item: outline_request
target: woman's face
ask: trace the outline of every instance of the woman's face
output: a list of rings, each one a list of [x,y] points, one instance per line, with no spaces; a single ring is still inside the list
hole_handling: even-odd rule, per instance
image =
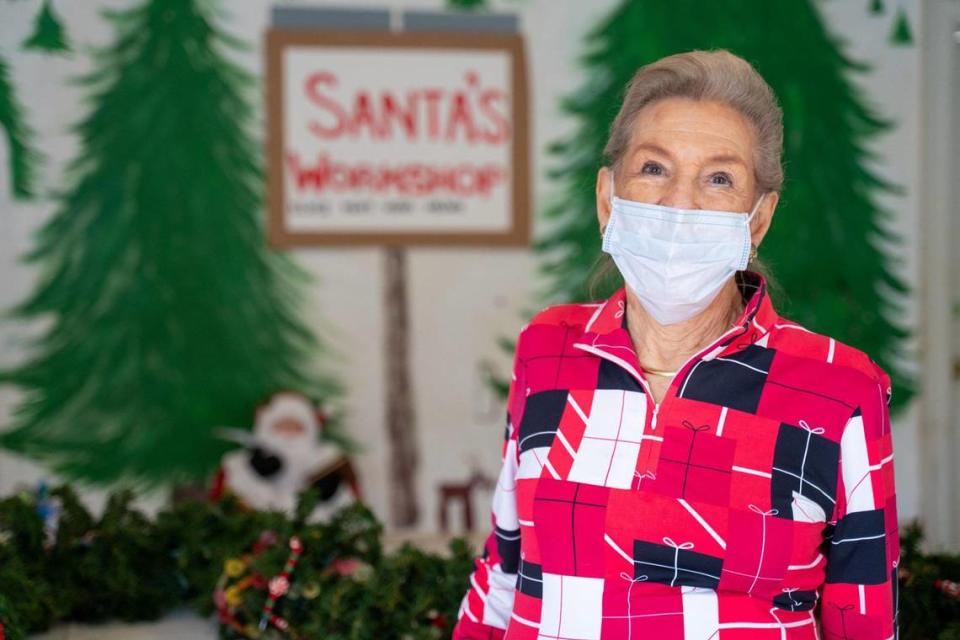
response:
[[[683,98],[667,98],[647,106],[635,117],[631,141],[614,178],[616,196],[626,199],[679,208],[750,212],[761,194],[757,192],[754,168],[755,136],[750,122],[734,109],[716,101],[699,101]],[[758,246],[769,225],[778,197],[774,191],[766,194],[751,224],[752,240]],[[604,166],[598,174],[597,189],[598,217],[602,231],[609,218],[610,170]]]

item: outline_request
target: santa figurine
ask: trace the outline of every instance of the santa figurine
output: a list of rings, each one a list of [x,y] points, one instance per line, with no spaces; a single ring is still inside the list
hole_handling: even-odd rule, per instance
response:
[[[308,518],[309,522],[326,521],[333,512],[361,498],[358,482],[352,464],[337,445],[320,437],[327,416],[308,399],[299,393],[284,391],[275,394],[256,410],[253,433],[240,429],[220,429],[224,437],[243,445],[243,449],[232,451],[225,455],[210,490],[210,498],[218,501],[226,491],[234,494],[251,509],[282,511],[293,515],[300,492],[310,488],[318,488],[321,501]]]

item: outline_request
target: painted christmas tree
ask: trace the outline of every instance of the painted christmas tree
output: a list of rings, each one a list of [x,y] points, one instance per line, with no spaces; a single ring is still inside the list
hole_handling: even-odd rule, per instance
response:
[[[65,52],[70,50],[65,31],[53,10],[51,0],[45,0],[35,20],[33,32],[22,45],[24,49],[37,49],[49,52]]]
[[[913,383],[899,363],[906,334],[901,322],[902,307],[895,298],[906,291],[881,243],[896,242],[885,226],[891,215],[877,204],[881,191],[897,189],[868,168],[866,144],[891,126],[868,107],[849,76],[869,70],[866,65],[851,61],[828,32],[812,0],[773,4],[764,0],[731,0],[724,2],[626,0],[588,34],[583,62],[587,81],[561,104],[579,123],[572,135],[550,146],[556,163],[550,174],[561,188],[545,213],[548,230],[535,244],[548,285],[542,296],[549,303],[588,300],[606,296],[623,283],[616,271],[591,292],[588,281],[600,254],[594,187],[609,126],[619,107],[625,85],[640,66],[674,53],[697,49],[726,48],[750,61],[778,94],[784,111],[786,183],[774,222],[759,252],[786,296],[773,296],[779,312],[815,331],[825,333],[865,351],[892,375],[894,405],[901,407],[913,393]]]
[[[36,169],[41,156],[31,145],[32,132],[26,122],[22,108],[17,98],[10,71],[5,59],[0,55],[0,127],[4,132],[7,143],[10,191],[14,198],[25,199],[34,196]]]
[[[0,437],[0,444],[43,461],[66,476],[98,484],[129,480],[150,486],[206,477],[229,445],[214,434],[218,425],[250,425],[255,405],[279,389],[297,390],[319,400],[337,393],[338,383],[307,371],[306,364],[326,350],[296,316],[306,273],[283,255],[266,250],[261,219],[262,196],[261,149],[251,136],[250,77],[225,57],[226,48],[238,42],[215,26],[210,3],[200,0],[150,0],[135,9],[103,13],[116,24],[116,42],[98,56],[98,69],[82,80],[90,93],[92,110],[77,126],[82,148],[66,172],[68,186],[53,217],[41,229],[26,260],[40,269],[36,290],[12,312],[20,318],[50,317],[52,324],[35,342],[26,362],[0,377],[25,393],[15,412],[13,428]]]

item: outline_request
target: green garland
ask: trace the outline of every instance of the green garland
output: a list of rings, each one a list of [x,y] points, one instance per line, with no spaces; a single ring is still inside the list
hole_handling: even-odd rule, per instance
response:
[[[914,521],[901,531],[900,600],[901,638],[905,640],[960,640],[960,596],[947,595],[942,585],[945,580],[960,581],[960,555],[942,554],[923,554],[920,549],[923,533],[921,526]]]
[[[71,486],[63,485],[50,492],[61,504],[56,533],[46,529],[35,495],[21,494],[0,500],[0,617],[6,640],[19,640],[61,621],[152,620],[178,606],[188,606],[204,617],[215,612],[214,593],[219,590],[230,602],[232,625],[221,615],[220,637],[224,640],[319,638],[333,640],[402,637],[414,640],[449,638],[459,603],[467,587],[474,552],[461,537],[451,542],[447,556],[423,552],[408,544],[389,554],[381,545],[383,527],[362,503],[341,510],[326,524],[304,524],[319,496],[304,492],[294,518],[275,512],[250,512],[232,497],[215,504],[197,501],[168,506],[150,520],[132,507],[133,494],[125,490],[111,496],[99,520],[86,511]],[[944,590],[944,580],[960,581],[960,555],[922,554],[920,525],[912,524],[903,529],[900,571],[900,637],[904,640],[960,640],[960,599]],[[269,581],[280,574],[291,557],[289,542],[296,535],[304,548],[273,611],[289,628],[259,627]]]
[[[266,579],[279,574],[288,556],[287,541],[296,534],[305,548],[290,582],[296,587],[277,601],[275,613],[290,622],[290,633],[255,628],[267,595],[266,587],[246,590],[238,614],[252,623],[246,634],[221,624],[220,637],[228,640],[244,638],[382,638],[396,636],[400,629],[411,640],[449,637],[472,564],[473,551],[462,538],[451,541],[448,556],[426,553],[407,544],[388,555],[381,546],[382,526],[366,506],[358,504],[342,509],[327,524],[303,524],[319,497],[313,492],[303,493],[296,517],[289,518],[278,512],[252,512],[230,497],[216,504],[194,501],[166,507],[151,520],[132,507],[133,494],[125,490],[111,496],[101,518],[93,518],[67,484],[50,492],[62,504],[56,534],[48,539],[34,496],[25,493],[0,500],[0,617],[6,640],[18,640],[63,621],[100,622],[114,619],[129,621],[157,619],[175,607],[188,606],[204,617],[215,612],[213,595],[229,561],[239,558],[265,532],[271,532],[280,543],[256,556],[250,567]],[[336,572],[334,562],[350,559],[358,569],[348,573]]]

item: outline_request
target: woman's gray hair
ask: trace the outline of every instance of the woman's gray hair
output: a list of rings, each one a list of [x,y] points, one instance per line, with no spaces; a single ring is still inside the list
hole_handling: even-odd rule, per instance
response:
[[[757,193],[782,190],[784,174],[781,162],[783,145],[783,114],[772,89],[749,62],[725,49],[707,51],[699,50],[671,55],[641,67],[627,85],[622,105],[610,128],[609,136],[603,152],[607,163],[617,174],[621,161],[628,150],[636,117],[643,108],[659,100],[670,98],[688,98],[696,100],[713,100],[727,105],[743,115],[752,125],[755,133],[754,166]],[[595,300],[598,288],[619,275],[610,255],[600,252],[587,284],[588,296]],[[780,287],[762,260],[757,256],[751,260],[747,268],[762,274],[772,289],[779,291]]]
[[[623,103],[611,126],[604,152],[608,164],[616,171],[629,147],[634,123],[639,112],[645,107],[659,100],[669,98],[685,98],[716,101],[727,105],[741,114],[752,124],[756,137],[754,156],[755,175],[758,193],[781,190],[784,178],[781,161],[783,142],[783,122],[782,111],[771,88],[750,63],[726,50],[696,50],[666,57],[641,67],[634,75],[626,87]]]

